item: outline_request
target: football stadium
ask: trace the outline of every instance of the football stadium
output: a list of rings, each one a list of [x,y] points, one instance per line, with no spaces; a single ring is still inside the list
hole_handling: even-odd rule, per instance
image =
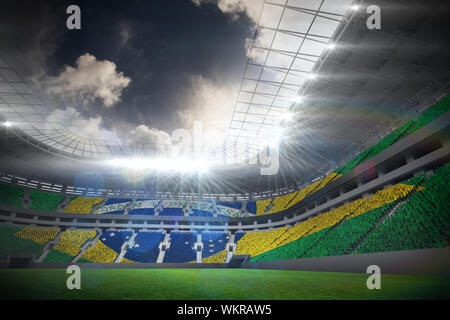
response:
[[[0,16],[0,299],[55,300],[373,300],[450,299],[450,39],[447,1],[317,0],[248,0],[104,1],[3,1]]]

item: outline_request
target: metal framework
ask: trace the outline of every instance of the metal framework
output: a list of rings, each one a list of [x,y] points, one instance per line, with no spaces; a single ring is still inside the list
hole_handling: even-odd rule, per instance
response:
[[[248,52],[248,58],[232,118],[223,148],[203,148],[202,154],[219,161],[223,161],[227,154],[235,154],[235,159],[242,163],[255,153],[248,150],[240,153],[236,149],[261,135],[267,135],[279,124],[282,117],[298,100],[299,95],[307,86],[311,77],[324,58],[339,26],[347,21],[346,17],[353,0],[270,0],[263,3],[254,38]],[[68,157],[82,159],[107,159],[130,156],[155,156],[155,145],[120,141],[93,139],[82,137],[73,132],[59,119],[55,118],[49,108],[30,88],[14,69],[0,55],[0,114],[9,122],[14,124],[14,130],[21,139],[36,146],[45,151]]]
[[[248,58],[240,87],[239,93],[225,143],[225,148],[233,148],[270,135],[283,120],[283,115],[301,101],[301,95],[304,90],[313,79],[316,71],[329,52],[332,44],[337,40],[338,29],[343,23],[347,24],[354,12],[349,10],[354,0],[319,0],[315,1],[295,0],[264,0],[254,38],[248,51]],[[250,156],[241,154],[244,158]],[[254,142],[249,145],[255,146]]]

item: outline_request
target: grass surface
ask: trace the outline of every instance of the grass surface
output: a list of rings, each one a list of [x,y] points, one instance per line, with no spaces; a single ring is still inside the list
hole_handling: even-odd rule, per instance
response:
[[[367,274],[311,272],[295,271],[220,269],[81,269],[81,290],[67,290],[66,283],[68,276],[64,269],[2,269],[0,273],[1,288],[0,299],[168,299],[190,300],[221,299],[233,299],[242,300],[265,299],[277,300],[316,299],[449,299],[450,278],[412,275],[381,275],[381,290],[368,290],[366,286]]]

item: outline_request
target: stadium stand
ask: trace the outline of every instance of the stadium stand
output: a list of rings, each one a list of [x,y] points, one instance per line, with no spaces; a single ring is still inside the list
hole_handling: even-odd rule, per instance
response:
[[[268,199],[264,200],[260,200],[256,201],[257,210],[256,214],[257,216],[264,215],[266,214],[265,209],[271,204],[272,200],[273,199]]]
[[[367,236],[356,251],[356,253],[366,253],[388,251],[406,250],[443,247],[449,244],[450,229],[450,193],[444,190],[449,187],[450,177],[450,167],[447,163],[447,165],[437,169],[432,176],[427,179],[421,184],[424,188],[409,197],[406,203],[397,210],[394,215],[389,217],[377,228]]]
[[[248,213],[255,214],[257,213],[257,206],[255,201],[247,201],[246,206],[246,210]]]
[[[103,214],[124,214],[124,211],[127,205],[131,203],[132,199],[118,198],[109,198],[96,212],[96,213]]]
[[[120,262],[123,263],[139,262],[144,263],[156,263],[157,259],[160,252],[159,245],[164,238],[164,234],[160,232],[150,232],[142,231],[144,232],[139,232],[134,240],[134,242],[131,246],[127,251],[123,258]]]
[[[285,195],[276,197],[273,200],[272,207],[267,212],[267,214],[270,214],[280,212],[286,209],[287,206],[291,201],[297,194],[297,192],[296,192]]]
[[[64,200],[65,196],[64,194],[57,194],[48,192],[44,192],[36,190],[31,190],[29,191],[31,202],[30,209],[37,210],[45,211],[56,212],[58,205]]]
[[[210,211],[201,210],[197,209],[192,209],[192,213],[188,214],[191,216],[198,217],[213,217],[214,215],[214,213]]]
[[[243,209],[242,208],[242,202],[238,201],[216,201],[216,205],[218,205],[233,208],[239,210]]]
[[[184,216],[184,213],[183,208],[187,207],[187,202],[185,201],[167,200],[163,200],[163,210],[158,214],[161,216]]]
[[[132,203],[128,212],[129,215],[154,215],[155,213],[155,209],[158,205],[160,201],[161,200],[151,199],[135,199],[137,200],[133,203]]]
[[[104,198],[95,198],[75,197],[64,210],[63,212],[66,213],[86,214],[90,214],[92,211],[94,206],[99,204],[103,202]]]
[[[13,185],[4,183],[0,183],[0,203],[6,205],[18,207],[23,207],[21,200],[24,195],[24,189],[20,187]]]
[[[79,254],[81,250],[83,245],[88,241],[93,240],[97,234],[97,230],[65,230],[62,234],[60,239],[56,246],[54,246],[43,260],[43,262],[69,262],[73,259]]]
[[[302,257],[312,257],[328,255],[339,255],[351,252],[352,247],[357,241],[371,230],[389,210],[393,208],[396,202],[403,199],[416,192],[421,192],[424,188],[417,184],[422,181],[423,175],[410,180],[379,191],[372,196],[359,199],[294,226],[290,229],[278,240],[277,247],[272,250],[254,258],[252,261],[277,260],[282,259],[294,259]]]
[[[253,257],[270,250],[274,248],[277,240],[280,236],[288,230],[287,226],[282,228],[266,231],[248,232],[243,235],[240,235],[243,233],[237,233],[241,237],[240,240],[236,241],[237,245],[234,255],[249,255]]]
[[[196,251],[194,248],[194,244],[197,240],[197,234],[193,232],[170,232],[170,248],[166,252],[164,258],[164,263],[179,263],[196,261]]]
[[[206,258],[214,255],[224,250],[228,239],[227,233],[221,232],[203,232],[201,236],[203,245],[202,252],[202,262]]]
[[[36,259],[40,257],[46,244],[57,236],[59,229],[53,228],[26,227],[6,225],[0,225],[0,259],[5,259],[7,254],[34,254]]]
[[[132,232],[130,231],[121,231],[109,230],[102,233],[99,239],[94,246],[90,247],[81,257],[83,262],[108,263],[113,263],[121,252],[122,245],[131,238]]]

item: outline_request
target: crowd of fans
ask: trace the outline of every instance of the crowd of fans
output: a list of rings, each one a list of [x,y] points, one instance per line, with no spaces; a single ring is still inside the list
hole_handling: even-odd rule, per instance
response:
[[[63,212],[66,213],[88,214],[89,214],[93,211],[93,207],[103,202],[105,200],[102,198],[95,198],[79,197],[75,197],[64,210]]]

